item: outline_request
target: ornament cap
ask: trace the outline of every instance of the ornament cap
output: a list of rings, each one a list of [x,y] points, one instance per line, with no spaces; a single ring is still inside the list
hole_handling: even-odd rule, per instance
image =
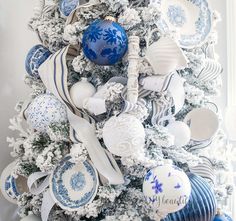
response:
[[[106,20],[112,21],[115,22],[118,20],[114,17],[110,16],[106,16],[105,19]]]
[[[221,209],[219,207],[217,210],[217,215],[222,215]]]

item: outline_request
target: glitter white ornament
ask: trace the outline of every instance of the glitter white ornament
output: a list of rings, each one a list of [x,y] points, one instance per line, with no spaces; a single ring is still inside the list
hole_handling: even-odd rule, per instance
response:
[[[144,128],[141,122],[135,117],[129,114],[122,114],[117,117],[115,116],[109,119],[106,123],[103,129],[103,136],[104,142],[109,151],[114,154],[118,156],[122,156],[125,157],[130,156],[135,153],[141,151],[144,146],[145,142],[145,133]]]
[[[77,108],[84,108],[84,101],[86,101],[86,100],[94,95],[96,91],[95,87],[90,83],[88,82],[87,78],[82,78],[82,80],[81,81],[74,84],[70,90],[70,95],[73,102]]]
[[[143,186],[143,192],[147,201],[147,203],[151,205],[155,210],[162,214],[166,215],[169,213],[175,212],[181,210],[187,203],[189,199],[191,192],[191,187],[189,179],[185,173],[179,168],[175,166],[168,162],[168,163],[150,170],[146,175],[144,179]]]
[[[59,101],[56,97],[50,94],[42,94],[44,95],[40,95],[33,100],[25,112],[25,117],[26,115],[27,122],[30,126],[31,127],[39,132],[47,132],[47,128],[53,123],[67,122],[67,111],[65,105]]]
[[[175,122],[171,122],[167,127],[169,133],[175,137],[174,140],[174,145],[180,147],[184,146],[188,144],[191,138],[191,133],[190,129],[187,124],[183,123],[185,122],[177,121],[173,121]]]

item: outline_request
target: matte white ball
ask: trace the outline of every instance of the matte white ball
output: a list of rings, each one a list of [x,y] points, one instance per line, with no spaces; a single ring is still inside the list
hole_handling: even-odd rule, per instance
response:
[[[32,214],[28,215],[28,216],[21,219],[21,221],[41,221],[41,218],[33,214]]]
[[[170,134],[174,136],[174,145],[180,147],[184,146],[188,144],[191,138],[191,133],[190,129],[186,123],[180,121],[176,121],[171,123],[167,126],[167,128]]]
[[[28,124],[34,129],[40,132],[47,132],[48,126],[49,126],[53,123],[67,122],[67,113],[66,106],[52,94],[44,94],[36,97],[31,103],[25,112],[25,114]]]
[[[76,107],[82,109],[85,101],[89,98],[93,96],[96,92],[96,88],[90,83],[88,82],[87,78],[82,78],[82,80],[81,81],[76,83],[71,87],[70,91],[70,95],[72,100]]]
[[[105,124],[103,130],[103,139],[106,146],[111,153],[118,156],[122,156],[125,157],[130,156],[134,153],[140,150],[144,147],[145,141],[145,133],[144,128],[141,122],[135,117],[129,114],[122,114],[117,117],[113,117],[108,120]]]
[[[164,164],[166,165],[156,167],[156,168],[150,170],[146,175],[144,179],[143,186],[143,193],[145,197],[147,202],[156,210],[164,214],[172,213],[180,210],[185,207],[189,199],[191,192],[191,185],[188,176],[179,168],[171,164]]]

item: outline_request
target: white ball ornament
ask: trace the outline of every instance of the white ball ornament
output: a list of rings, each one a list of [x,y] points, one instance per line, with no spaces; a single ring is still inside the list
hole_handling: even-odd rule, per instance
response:
[[[92,84],[88,82],[87,78],[82,78],[82,80],[76,83],[71,87],[70,91],[70,95],[72,100],[76,107],[81,109],[84,108],[84,103],[87,99],[91,97],[96,93],[96,89]]]
[[[173,121],[175,122],[171,122],[167,127],[169,133],[174,136],[174,145],[180,147],[184,146],[188,144],[191,138],[191,133],[190,129],[187,124],[183,123],[185,122],[177,121]]]
[[[37,216],[32,213],[29,213],[29,215],[21,219],[20,221],[41,221],[41,218]]]
[[[132,155],[136,152],[139,152],[144,147],[145,141],[145,133],[144,128],[141,122],[136,117],[129,114],[120,114],[122,115],[111,117],[105,124],[103,130],[103,139],[106,146],[111,153],[118,156],[127,157]]]
[[[39,132],[45,133],[50,125],[54,123],[66,122],[67,120],[67,113],[66,106],[52,94],[44,94],[37,96],[30,104],[28,108],[26,109],[25,114],[27,121],[27,122],[31,127]]]
[[[188,176],[179,168],[175,166],[168,162],[168,163],[150,170],[146,175],[144,179],[143,186],[143,193],[146,199],[147,203],[151,205],[155,210],[164,215],[178,211],[185,207],[189,199],[191,192],[191,185]]]

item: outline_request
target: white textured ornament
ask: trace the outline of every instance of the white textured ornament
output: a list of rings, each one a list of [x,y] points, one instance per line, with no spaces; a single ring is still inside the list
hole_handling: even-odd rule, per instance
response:
[[[23,218],[19,221],[41,221],[41,218],[37,216],[32,213],[31,213],[26,217]]]
[[[54,95],[48,94],[42,94],[35,98],[31,103],[25,112],[25,114],[28,124],[34,129],[40,132],[47,132],[47,128],[53,123],[67,122],[67,113],[65,105],[58,100]]]
[[[148,47],[145,58],[149,62],[152,67],[154,71],[154,74],[159,75],[165,75],[170,73],[176,70],[178,70],[186,67],[188,62],[187,58],[184,55],[182,50],[177,44],[175,41],[168,37],[163,37],[159,39],[159,40]]]
[[[191,137],[191,133],[190,129],[186,123],[179,121],[173,121],[175,122],[171,122],[167,127],[169,133],[174,136],[174,145],[178,146],[176,147],[181,147],[187,145],[190,141]]]
[[[104,99],[97,98],[91,97],[89,98],[84,100],[83,107],[89,111],[89,112],[93,114],[98,115],[102,114],[106,112],[106,104]]]
[[[159,166],[153,169],[149,170],[144,179],[143,186],[143,192],[148,204],[152,206],[157,212],[167,215],[168,213],[172,213],[181,210],[187,203],[189,199],[191,191],[191,187],[189,179],[185,173],[179,168],[175,166],[170,163],[167,163],[162,166]]]
[[[135,117],[129,114],[122,114],[117,117],[115,116],[109,119],[106,123],[103,129],[103,136],[104,142],[109,151],[114,154],[118,156],[128,157],[135,153],[140,151],[144,147],[145,141],[145,133],[144,128],[141,122]]]
[[[21,176],[19,176],[16,178],[12,176],[12,173],[16,164],[16,162],[14,161],[6,167],[3,171],[1,175],[0,181],[0,185],[1,191],[5,199],[12,203],[17,204],[17,197],[23,193],[29,191],[27,187],[27,180],[25,177]]]
[[[82,80],[81,81],[76,83],[71,87],[70,91],[70,95],[73,102],[76,107],[82,109],[85,100],[91,97],[96,93],[96,89],[95,88],[92,84],[88,82],[87,78],[82,78]]]

